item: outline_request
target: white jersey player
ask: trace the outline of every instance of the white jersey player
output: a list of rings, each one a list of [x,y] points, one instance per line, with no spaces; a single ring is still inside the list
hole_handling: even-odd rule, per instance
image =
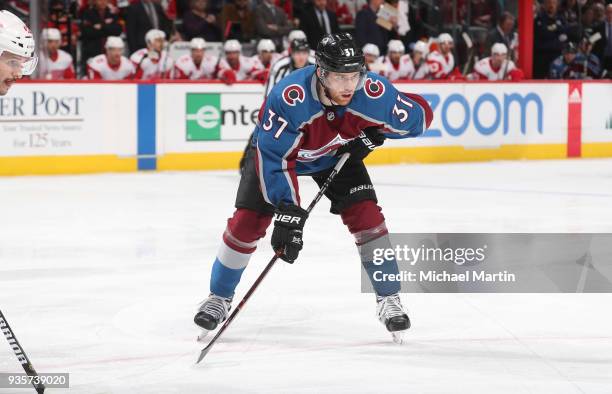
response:
[[[205,48],[206,44],[205,39],[197,37],[190,40],[190,45],[191,53],[182,56],[178,58],[174,66],[173,75],[173,79],[188,79],[193,80],[214,79],[218,59],[211,55],[206,54]]]
[[[261,39],[257,46],[257,54],[252,56],[251,59],[254,70],[252,74],[252,78],[262,82],[266,82],[272,64],[274,64],[282,56],[275,52],[275,46],[272,40],[268,39]]]
[[[148,48],[143,48],[133,53],[130,58],[136,69],[136,73],[135,78],[144,80],[160,78],[168,78],[173,67],[174,60],[169,57],[167,50],[164,49],[166,36],[163,31],[156,29],[150,29],[145,36],[145,41]]]
[[[105,46],[105,54],[98,55],[88,60],[87,65],[87,71],[88,79],[95,80],[124,80],[133,79],[135,72],[135,68],[131,61],[122,55],[124,48],[124,41],[119,37],[113,36],[109,36],[106,41]]]
[[[484,80],[493,81],[510,79],[510,75],[516,70],[516,66],[513,61],[507,59],[507,47],[502,43],[497,43],[492,46],[491,52],[491,56],[482,59],[474,65],[474,72],[470,75],[470,79],[477,80]]]
[[[0,96],[6,95],[13,84],[24,75],[31,75],[34,71],[36,67],[38,59],[35,55],[35,41],[33,35],[30,30],[17,16],[6,10],[0,10]]]
[[[390,40],[388,44],[388,54],[384,58],[382,62],[383,66],[381,74],[391,81],[395,81],[403,79],[411,79],[415,72],[413,64],[410,56],[405,54],[405,45],[399,40]]]
[[[251,58],[241,55],[241,44],[236,40],[232,39],[225,42],[224,47],[225,57],[220,60],[219,65],[219,69],[217,74],[218,78],[229,84],[231,84],[236,81],[242,81],[252,79],[253,72],[257,70]]]
[[[72,79],[76,78],[72,56],[59,48],[61,44],[61,34],[59,30],[54,28],[45,28],[42,32],[41,37],[45,48],[41,52],[39,61],[40,65],[39,67],[41,78],[49,80],[55,80]]]
[[[362,51],[364,55],[366,68],[370,71],[374,72],[378,74],[382,74],[383,70],[385,66],[384,66],[380,57],[380,51],[377,45],[370,43],[364,45]]]
[[[412,56],[412,60],[413,66],[415,70],[412,79],[417,80],[422,80],[428,78],[429,74],[429,68],[426,60],[428,53],[428,46],[425,42],[421,41],[417,41],[413,47]]]
[[[430,78],[435,79],[447,79],[452,77],[455,72],[455,60],[452,51],[454,44],[453,38],[447,33],[441,33],[437,39],[438,45],[438,49],[431,52],[427,57],[428,70]]]

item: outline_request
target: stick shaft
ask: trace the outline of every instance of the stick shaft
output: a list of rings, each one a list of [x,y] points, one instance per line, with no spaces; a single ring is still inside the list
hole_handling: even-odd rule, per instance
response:
[[[199,363],[206,355],[214,345],[219,338],[238,314],[277,261],[281,252],[277,252],[271,259],[240,302],[209,343],[202,351],[196,363]],[[350,155],[349,153],[345,153],[341,157],[308,207],[306,212],[310,213],[322,197],[337,174],[347,161]]]

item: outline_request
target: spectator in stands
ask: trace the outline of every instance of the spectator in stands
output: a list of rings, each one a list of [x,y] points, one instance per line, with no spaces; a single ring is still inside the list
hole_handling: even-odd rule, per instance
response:
[[[534,59],[533,73],[535,78],[545,78],[552,61],[556,59],[561,53],[562,48],[567,39],[567,28],[565,20],[558,12],[558,0],[544,0],[543,9],[536,17],[534,21],[534,52],[533,61]]]
[[[594,11],[595,22],[598,24],[603,23],[605,20],[605,5],[602,3],[593,3],[592,7]]]
[[[64,4],[64,0],[51,0],[49,7],[49,12],[47,26],[49,28],[55,28],[59,30],[61,34],[61,42],[60,49],[61,49],[69,53],[74,53],[73,51],[77,46],[79,34],[79,29],[78,25],[74,20],[70,18],[70,15]]]
[[[597,27],[597,23],[595,19],[595,15],[594,8],[590,6],[583,7],[581,23],[581,33],[578,38],[582,38],[584,36],[590,36],[595,33]]]
[[[255,23],[253,11],[251,9],[249,0],[234,0],[234,3],[226,3],[223,8],[219,19],[220,21],[220,27],[226,39],[236,39],[242,42],[249,41],[254,38],[255,30]]]
[[[369,43],[375,44],[380,50],[386,50],[387,44],[390,38],[389,36],[389,32],[376,23],[377,17],[377,13],[385,0],[368,0],[368,6],[363,8],[357,13],[355,21],[355,40],[358,46],[362,47],[366,44]]]
[[[507,59],[508,49],[503,43],[495,43],[491,50],[491,56],[482,59],[474,65],[474,72],[470,75],[468,79],[475,80],[486,80],[490,81],[509,80],[518,81],[522,79],[523,75],[522,71],[518,69],[512,60]]]
[[[455,65],[455,60],[452,51],[454,47],[454,41],[451,35],[447,33],[443,33],[438,36],[437,41],[438,48],[427,55],[427,62],[429,75],[428,76],[433,79],[461,79],[462,77]]]
[[[421,80],[427,78],[429,74],[429,68],[426,61],[429,50],[427,43],[419,40],[414,45],[412,52],[412,61],[415,71],[412,79],[417,80]]]
[[[595,57],[587,58],[583,53],[579,51],[576,45],[569,41],[564,47],[562,55],[560,56],[552,62],[550,67],[549,76],[552,79],[580,79],[598,77],[600,73],[598,61]]]
[[[184,14],[183,19],[182,32],[186,40],[190,40],[195,37],[201,37],[208,41],[222,41],[222,36],[221,31],[217,23],[216,15],[207,12],[207,0],[190,0],[190,10]]]
[[[139,49],[130,56],[130,60],[134,65],[136,71],[134,78],[144,80],[164,78],[169,78],[173,65],[173,59],[169,57],[168,52],[165,48],[166,44],[166,35],[163,31],[156,29],[152,29],[146,33],[145,40],[147,47]]]
[[[242,55],[241,51],[242,47],[238,40],[227,40],[224,45],[224,56],[219,62],[217,77],[227,84],[230,85],[237,81],[252,80],[253,64],[251,59]]]
[[[287,16],[283,10],[274,4],[274,0],[264,0],[255,10],[255,26],[257,35],[261,38],[270,38],[275,44],[277,49],[282,49],[282,44],[283,36],[287,35],[292,30],[293,26],[291,22],[288,20]]]
[[[130,53],[132,53],[139,49],[146,47],[145,34],[152,29],[157,29],[165,32],[166,36],[170,36],[172,28],[172,23],[163,10],[159,2],[155,0],[137,0],[137,2],[131,4],[127,9],[126,22],[126,29],[128,45]]]
[[[105,43],[109,36],[119,36],[122,32],[122,28],[119,22],[119,18],[109,5],[107,0],[96,0],[82,13],[81,31],[82,49],[81,54],[82,64],[86,66],[88,59],[104,52]]]
[[[380,51],[378,47],[373,44],[369,43],[364,45],[362,49],[364,56],[365,60],[365,64],[368,71],[372,71],[373,72],[378,73],[382,72],[383,67],[381,62],[379,60],[380,55]]]
[[[497,8],[498,4],[497,0],[467,0],[471,2],[470,6],[471,8],[470,13],[471,19],[470,24],[474,26],[478,26],[483,27],[488,29],[492,27],[493,23],[496,19],[497,15]]]
[[[408,79],[412,77],[414,73],[414,68],[410,56],[405,54],[405,45],[399,40],[390,40],[387,49],[387,55],[383,58],[382,63],[383,64],[382,75],[391,81],[394,81],[404,79]]]
[[[495,43],[503,43],[506,47],[510,49],[510,58],[513,59],[513,51],[517,46],[518,42],[516,33],[514,32],[515,18],[512,14],[505,12],[500,17],[499,22],[496,27],[488,32],[485,44],[485,55],[491,55],[491,49]]]
[[[173,75],[173,79],[187,79],[191,80],[214,79],[216,68],[218,61],[216,57],[206,54],[206,41],[201,38],[193,38],[190,42],[190,54],[186,54],[178,58],[174,66]]]
[[[339,28],[336,15],[327,9],[327,0],[313,0],[312,4],[305,9],[300,20],[300,26],[306,35],[311,48],[316,48],[319,42],[325,34],[339,33]]]
[[[53,80],[73,79],[76,77],[73,62],[72,56],[68,53],[60,49],[61,41],[61,34],[59,30],[54,28],[44,28],[41,35],[43,48],[40,54],[39,63],[39,74],[42,79]]]
[[[123,56],[124,46],[123,40],[119,37],[111,36],[107,38],[105,46],[105,54],[101,54],[89,59],[87,66],[87,75],[89,80],[125,80],[132,79],[136,70],[130,60]]]
[[[576,0],[564,0],[561,5],[560,10],[560,14],[565,20],[568,25],[578,25],[578,19],[579,7]]]
[[[607,78],[612,78],[612,4],[608,4],[606,7],[606,17],[605,22],[603,26],[604,33],[602,38],[604,47],[603,52],[603,67],[607,72]]]

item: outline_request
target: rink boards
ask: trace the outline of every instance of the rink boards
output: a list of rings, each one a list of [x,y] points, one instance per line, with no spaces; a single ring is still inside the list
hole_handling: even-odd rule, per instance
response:
[[[232,86],[212,83],[96,83],[79,81],[71,83],[26,83],[15,85],[8,96],[0,98],[0,175],[80,173],[149,170],[190,170],[235,168],[248,138],[254,127],[262,100],[263,87],[258,84],[239,83]],[[420,138],[389,141],[367,159],[370,164],[416,163],[496,160],[612,157],[612,84],[608,82],[562,82],[500,83],[424,83],[396,84],[398,89],[423,94],[434,110],[434,120],[429,130]]]

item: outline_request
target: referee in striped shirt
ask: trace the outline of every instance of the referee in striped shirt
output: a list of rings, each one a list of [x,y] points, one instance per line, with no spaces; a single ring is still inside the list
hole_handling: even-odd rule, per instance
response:
[[[265,96],[267,96],[274,86],[287,75],[293,71],[302,68],[306,66],[315,64],[315,60],[311,53],[309,45],[306,39],[295,39],[290,44],[290,51],[288,56],[281,58],[272,65],[265,88]]]

